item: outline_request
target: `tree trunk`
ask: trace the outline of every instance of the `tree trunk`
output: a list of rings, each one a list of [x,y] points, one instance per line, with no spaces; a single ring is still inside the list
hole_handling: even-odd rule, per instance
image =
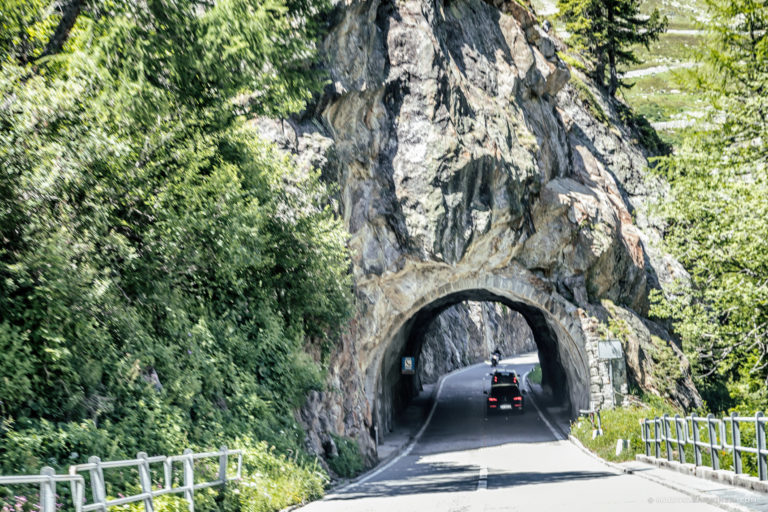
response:
[[[54,55],[61,51],[69,36],[69,34],[77,19],[84,4],[84,0],[70,0],[62,5],[61,10],[62,17],[54,33],[49,40],[43,52],[38,58]]]
[[[609,64],[610,80],[608,92],[611,97],[614,97],[616,92],[618,88],[619,82],[617,70],[616,65],[616,52],[611,48],[608,53],[609,53]]]
[[[618,87],[618,79],[616,65],[616,56],[617,50],[620,46],[619,35],[616,31],[614,11],[615,6],[609,6],[607,12],[607,39],[606,50],[608,58],[609,72],[610,75],[608,91],[610,96],[614,97]]]

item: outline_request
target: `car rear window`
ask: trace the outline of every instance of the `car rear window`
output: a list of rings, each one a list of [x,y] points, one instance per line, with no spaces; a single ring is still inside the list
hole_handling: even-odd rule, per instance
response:
[[[494,373],[492,384],[496,385],[501,384],[517,384],[517,378],[515,374],[509,373]]]

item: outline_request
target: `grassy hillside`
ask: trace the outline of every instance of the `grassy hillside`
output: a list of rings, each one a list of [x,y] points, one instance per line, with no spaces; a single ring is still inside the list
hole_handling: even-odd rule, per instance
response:
[[[658,8],[669,20],[669,30],[647,48],[639,47],[634,50],[640,62],[623,70],[630,73],[632,89],[622,90],[618,93],[636,112],[645,116],[656,128],[663,140],[669,143],[677,141],[681,130],[701,115],[704,105],[698,95],[681,84],[678,76],[681,71],[692,65],[694,51],[701,46],[703,36],[698,28],[703,18],[704,8],[699,0],[644,0],[641,7],[646,13]],[[554,21],[556,33],[567,41],[568,35],[556,19],[556,0],[533,0],[533,5],[537,12],[545,13],[544,17]]]

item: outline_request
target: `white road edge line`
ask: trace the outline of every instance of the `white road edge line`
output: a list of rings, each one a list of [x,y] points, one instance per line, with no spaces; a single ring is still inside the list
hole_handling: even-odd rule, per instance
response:
[[[457,370],[453,372],[446,374],[441,378],[431,409],[427,418],[421,428],[416,434],[405,450],[398,455],[383,466],[356,481],[346,485],[325,496],[324,500],[339,493],[353,488],[365,482],[378,475],[390,467],[409,454],[417,443],[429,425],[435,412],[443,385],[447,379],[454,376],[479,366],[487,364],[483,362]]]
[[[564,440],[554,427],[545,416],[533,397],[533,393],[530,385],[528,381],[528,374],[531,372],[529,371],[524,374],[523,378],[525,385],[529,392],[528,394],[528,398],[534,406],[542,419],[557,441],[558,440]]]
[[[480,468],[477,486],[477,491],[483,491],[487,489],[488,468],[484,466]]]

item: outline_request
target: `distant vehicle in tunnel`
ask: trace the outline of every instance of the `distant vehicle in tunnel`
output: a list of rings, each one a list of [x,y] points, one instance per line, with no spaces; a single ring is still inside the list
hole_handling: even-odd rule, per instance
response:
[[[515,371],[494,371],[491,375],[491,383],[490,390],[485,392],[488,394],[487,403],[487,412],[508,411],[514,411],[520,413],[524,412],[524,398],[520,389],[519,383],[519,379]]]
[[[501,357],[501,353],[499,349],[498,348],[492,353],[491,358],[491,366],[495,368],[499,364]]]

